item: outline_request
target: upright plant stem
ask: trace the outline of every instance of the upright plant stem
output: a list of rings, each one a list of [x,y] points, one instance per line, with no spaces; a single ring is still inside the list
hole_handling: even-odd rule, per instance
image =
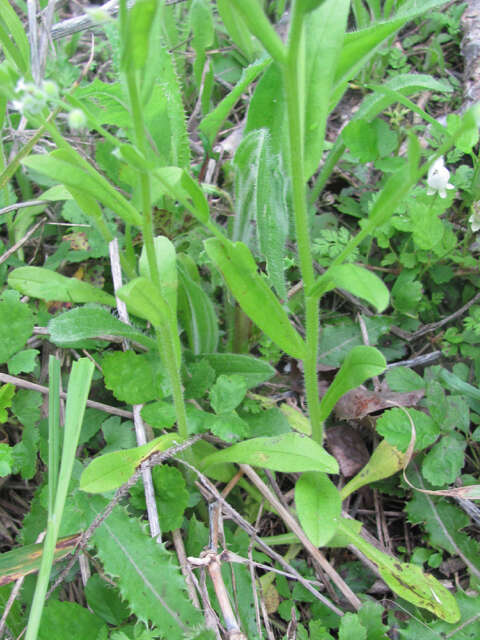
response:
[[[176,414],[179,436],[183,439],[188,438],[186,411],[180,375],[171,329],[166,318],[161,327],[155,327],[159,349],[164,364],[170,381]],[[151,192],[150,177],[147,172],[141,171],[140,176],[140,182],[142,205],[142,215],[143,223],[142,227],[143,237],[151,279],[161,294],[161,282],[155,252],[153,218],[151,202]],[[140,152],[146,157],[147,153],[147,144],[144,127],[143,115],[138,93],[137,80],[134,71],[126,71],[126,77],[135,132],[136,143]]]
[[[314,281],[314,273],[311,249],[309,225],[306,197],[306,190],[304,164],[303,90],[301,79],[303,75],[303,63],[301,53],[303,15],[296,2],[293,7],[286,64],[283,70],[283,76],[286,94],[290,151],[290,171],[292,186],[294,216],[301,275],[304,282],[306,326],[306,343],[307,353],[304,363],[304,374],[306,394],[310,420],[312,425],[312,435],[315,440],[321,443],[323,439],[323,425],[321,420],[317,378],[317,358],[320,324],[318,301],[307,294]]]

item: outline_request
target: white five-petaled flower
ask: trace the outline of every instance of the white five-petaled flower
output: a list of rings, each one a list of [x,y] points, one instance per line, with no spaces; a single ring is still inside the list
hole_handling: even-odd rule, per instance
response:
[[[445,166],[443,156],[440,156],[433,164],[428,171],[427,182],[428,187],[427,190],[427,195],[433,195],[437,193],[442,199],[446,197],[446,189],[450,190],[456,188],[451,184],[449,182],[450,172]]]

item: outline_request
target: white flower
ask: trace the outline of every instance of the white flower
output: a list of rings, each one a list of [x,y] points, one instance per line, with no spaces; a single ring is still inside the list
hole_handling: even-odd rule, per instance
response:
[[[437,192],[442,199],[446,197],[446,189],[450,190],[456,188],[448,182],[450,175],[450,171],[445,167],[443,158],[441,155],[433,164],[428,171],[427,182],[428,187],[427,190],[427,195],[435,195]]]
[[[472,231],[475,233],[480,230],[480,202],[475,202],[472,206],[472,213],[469,218],[469,222],[471,226]]]

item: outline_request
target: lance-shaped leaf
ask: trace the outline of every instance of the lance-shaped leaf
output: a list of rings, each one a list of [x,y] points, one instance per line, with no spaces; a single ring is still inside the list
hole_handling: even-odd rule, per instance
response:
[[[141,225],[141,217],[137,210],[118,192],[109,184],[107,180],[87,164],[80,155],[76,154],[72,151],[62,149],[46,155],[36,155],[28,157],[23,161],[24,165],[63,184],[68,188],[85,192],[113,211],[127,223],[139,226]]]
[[[325,293],[335,288],[343,289],[365,300],[374,306],[378,312],[384,311],[389,303],[389,290],[380,278],[375,274],[360,266],[353,264],[343,264],[333,266],[326,271],[323,275],[318,278],[309,293],[311,296],[321,296]]]
[[[204,242],[207,253],[214,264],[220,270],[239,305],[242,309],[260,329],[288,354],[295,358],[304,359],[306,350],[304,341],[291,324],[287,314],[276,297],[257,271],[257,266],[249,249],[242,242],[232,243],[228,241],[221,242],[216,239],[210,239]]]
[[[180,440],[177,433],[170,433],[161,436],[139,447],[111,452],[94,459],[83,472],[80,479],[80,489],[90,493],[100,493],[116,489],[126,482],[135,472],[139,465],[154,453],[165,450]]]
[[[266,260],[268,276],[277,293],[281,298],[286,299],[287,295],[284,278],[285,245],[288,233],[287,184],[282,166],[282,154],[274,154],[271,147],[270,136],[267,129],[251,131],[242,141],[238,148],[234,159],[236,204],[231,239],[235,241],[239,240],[251,247],[254,243],[252,235],[255,228],[261,251]]]
[[[417,565],[401,562],[396,558],[384,553],[366,541],[362,536],[347,528],[345,528],[340,520],[339,529],[347,538],[357,548],[368,558],[376,564],[383,579],[392,590],[401,597],[417,606],[427,609],[440,618],[450,623],[455,623],[460,619],[460,613],[457,603],[453,595],[437,580],[433,576],[423,573],[422,569]]]
[[[215,352],[218,345],[219,333],[217,316],[212,301],[199,284],[189,277],[187,270],[179,262],[178,266],[179,284],[179,317],[187,334],[190,348],[197,355],[203,352]]]
[[[341,513],[341,500],[339,491],[325,473],[313,472],[306,472],[300,477],[295,486],[295,502],[300,523],[311,542],[317,546],[325,546],[334,535],[338,525]]]
[[[365,346],[355,346],[347,355],[340,369],[337,373],[331,385],[322,399],[320,409],[321,415],[321,419],[325,420],[332,410],[339,398],[348,391],[358,386],[369,378],[379,375],[385,370],[386,362],[382,353],[373,347]]]
[[[59,346],[71,346],[76,343],[101,336],[121,336],[137,342],[148,348],[155,348],[156,344],[154,340],[133,327],[122,322],[105,309],[89,307],[79,307],[53,318],[48,325],[51,342]]]
[[[305,84],[308,88],[305,107],[305,179],[308,180],[318,168],[324,149],[325,128],[330,106],[330,96],[336,68],[342,49],[350,6],[350,0],[326,0],[320,8],[309,15],[305,21],[305,47],[306,51],[305,72]]]
[[[128,516],[126,510],[117,506],[103,524],[95,532],[93,540],[106,573],[114,577],[122,596],[128,603],[138,620],[151,621],[161,632],[161,636],[170,640],[182,640],[202,625],[202,613],[192,605],[187,588],[174,553],[168,550],[149,536],[140,520]]]
[[[150,34],[158,4],[156,0],[138,0],[129,10],[127,14],[126,25],[126,30],[122,55],[121,66],[123,70],[135,70],[143,68],[146,62],[148,54]]]
[[[241,464],[248,464],[277,471],[290,472],[319,471],[327,473],[338,473],[338,465],[336,459],[326,452],[324,448],[316,442],[308,437],[293,433],[288,433],[277,437],[262,437],[246,440],[223,450],[210,455],[204,460],[205,466],[227,462],[233,462]]]
[[[83,303],[90,302],[95,302],[113,307],[115,306],[115,298],[106,292],[76,278],[69,278],[48,269],[39,267],[19,267],[10,273],[8,280],[8,285],[25,295],[49,301],[57,301]]]

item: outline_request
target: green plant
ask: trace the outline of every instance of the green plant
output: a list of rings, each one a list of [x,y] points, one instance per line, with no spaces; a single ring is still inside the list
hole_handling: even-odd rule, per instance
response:
[[[82,544],[94,544],[107,573],[119,577],[119,590],[139,620],[150,620],[160,633],[180,637],[200,631],[201,617],[191,603],[172,553],[148,540],[137,517],[145,506],[139,489],[132,489],[128,507],[118,504],[131,480],[177,445],[193,444],[183,455],[184,461],[219,481],[231,481],[237,463],[245,474],[251,465],[283,473],[302,473],[295,485],[296,514],[301,525],[269,492],[262,479],[241,484],[255,507],[262,496],[284,519],[305,548],[352,545],[370,559],[391,589],[414,606],[423,607],[450,624],[460,619],[452,594],[415,564],[399,563],[364,540],[342,514],[342,502],[359,486],[383,479],[402,468],[409,441],[408,419],[395,408],[385,412],[376,427],[385,440],[374,452],[368,469],[340,492],[327,475],[338,473],[338,462],[323,448],[325,423],[341,396],[385,372],[386,357],[378,348],[356,343],[348,322],[323,328],[320,319],[328,296],[340,288],[383,313],[391,302],[403,328],[420,314],[434,317],[443,298],[436,286],[453,280],[449,259],[465,266],[468,258],[444,214],[455,196],[443,158],[451,148],[470,154],[478,138],[474,111],[443,126],[407,97],[421,90],[446,91],[445,85],[423,74],[398,74],[372,89],[334,144],[326,145],[326,121],[350,85],[383,44],[409,22],[443,2],[430,0],[417,9],[416,2],[390,3],[368,3],[376,22],[368,25],[364,3],[352,3],[358,31],[346,31],[351,2],[298,0],[292,4],[288,41],[284,45],[257,0],[217,2],[220,26],[208,0],[193,0],[185,17],[182,8],[141,0],[130,9],[121,1],[118,27],[107,25],[117,83],[95,80],[58,92],[46,81],[39,87],[29,81],[28,48],[14,11],[1,10],[13,37],[0,33],[7,60],[0,81],[4,101],[17,93],[16,107],[37,130],[35,141],[47,133],[57,148],[49,153],[31,153],[34,143],[25,146],[3,169],[0,181],[8,205],[13,196],[6,183],[15,175],[22,196],[41,187],[41,201],[25,215],[6,213],[9,238],[15,241],[48,204],[57,203],[59,216],[73,227],[89,225],[84,237],[76,230],[42,266],[24,266],[22,253],[11,256],[2,322],[13,329],[0,345],[1,359],[13,373],[34,371],[36,353],[24,347],[33,330],[33,313],[15,292],[40,300],[36,313],[44,325],[49,302],[79,305],[48,320],[49,341],[61,348],[90,348],[117,403],[132,405],[157,434],[134,448],[127,423],[106,424],[94,417],[79,442],[100,450],[104,440],[111,449],[88,464],[88,450],[73,479],[66,518],[50,536],[44,563],[50,564],[61,524],[65,535],[97,527]],[[462,469],[467,441],[468,406],[446,394],[432,371],[425,400],[430,416],[414,412],[417,450],[433,446],[422,461],[422,478],[437,486],[453,483]],[[275,408],[252,405],[248,392],[275,374],[266,361],[238,353],[256,345],[258,331],[274,344],[263,349],[302,361],[309,424]],[[245,131],[232,163],[235,216],[224,226],[217,198],[226,192],[202,184],[202,176],[220,130],[237,102],[258,78],[246,115]],[[344,164],[356,177],[372,162],[379,180],[360,196],[350,187],[338,196],[338,210],[359,221],[356,228],[315,231],[313,205],[336,167]],[[189,475],[166,463],[152,474],[159,498],[154,504],[164,532],[176,531],[199,498]],[[112,284],[107,272],[100,274],[101,285],[57,272],[58,266],[108,256],[108,246],[118,234],[125,285]],[[362,604],[337,572],[331,569],[332,580],[359,611],[342,617],[339,637],[375,629],[385,637],[378,611]],[[379,115],[398,103],[410,109],[436,130],[431,148],[423,152],[415,134],[387,124]],[[318,398],[318,345],[339,344],[344,330],[348,337],[334,363],[340,367],[323,398]],[[58,116],[68,113],[70,128],[87,128],[100,137],[92,164],[71,144]],[[229,37],[238,49],[229,55],[231,91],[225,96],[216,80],[223,60],[210,50]],[[38,453],[26,429],[20,447],[2,451],[5,471],[26,469],[25,461],[15,467],[15,456]],[[191,174],[189,131],[197,116],[204,160]],[[49,514],[54,490],[58,453],[52,443],[48,461]],[[87,499],[85,492],[105,494],[117,488],[113,512],[101,527],[98,518],[109,502],[107,495]],[[463,429],[441,423],[440,406],[453,415],[462,410]],[[51,603],[45,611],[47,621],[69,616],[69,607]],[[24,529],[31,536],[43,511],[39,498]],[[301,281],[303,299],[287,300],[290,278]],[[218,450],[211,442],[187,438],[208,433],[233,446]],[[387,331],[379,318],[370,320],[372,345]],[[188,34],[195,56],[190,72],[181,55]],[[35,638],[40,611],[36,595],[28,635]],[[110,314],[123,300],[134,324]],[[114,336],[130,342],[126,351],[105,348]],[[438,467],[445,449],[454,451],[449,469]],[[0,399],[3,412],[9,408],[12,390],[6,386]],[[459,168],[451,183],[465,186],[469,178]],[[376,273],[390,269],[391,292]],[[103,632],[100,615],[84,620]],[[286,252],[287,240],[297,245],[296,259]],[[372,242],[385,253],[371,259]],[[125,439],[112,437],[115,428],[126,432]],[[292,310],[305,326],[292,325]],[[195,522],[190,514],[186,527],[194,532]],[[406,71],[402,60],[390,64]],[[424,285],[431,297],[422,300]],[[281,617],[289,620],[286,603]],[[115,624],[127,617],[121,610]]]

